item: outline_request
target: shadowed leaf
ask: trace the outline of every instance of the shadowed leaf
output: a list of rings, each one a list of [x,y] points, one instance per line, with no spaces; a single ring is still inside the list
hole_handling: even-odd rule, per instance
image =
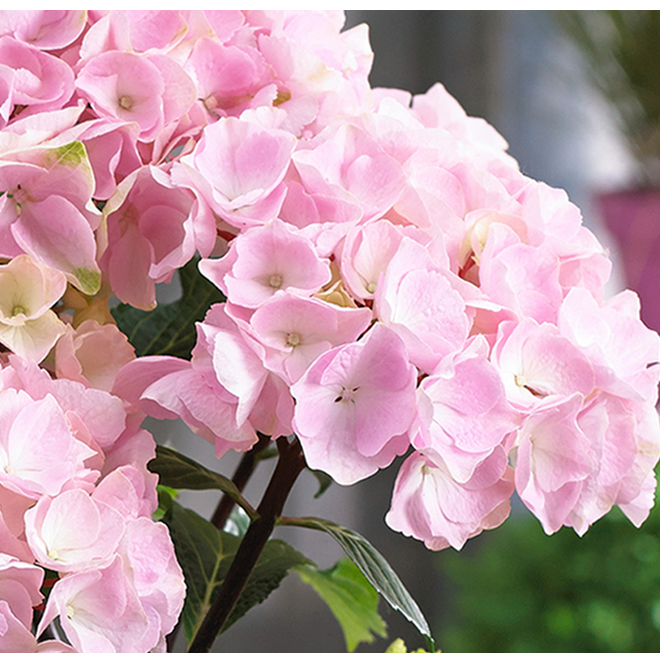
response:
[[[189,359],[196,340],[196,332],[195,323],[203,320],[206,313],[211,305],[225,300],[223,294],[209,281],[200,274],[197,267],[199,259],[195,258],[179,270],[182,292],[180,300],[167,304],[161,304],[151,311],[143,311],[122,303],[111,311],[120,330],[124,333],[135,348],[137,357],[149,355],[169,355]]]
[[[169,527],[178,560],[183,570],[187,586],[187,593],[182,615],[182,623],[188,642],[193,639],[221,586],[240,543],[241,539],[228,533],[220,531],[209,522],[194,512],[181,506],[176,502],[171,502],[171,506],[162,519]],[[266,545],[237,602],[223,629],[227,629],[253,607],[265,600],[292,568],[307,563],[307,559],[282,540],[270,540]]]
[[[252,517],[254,516],[254,510],[243,497],[233,482],[228,478],[212,471],[192,460],[167,447],[157,446],[156,451],[156,457],[149,462],[148,469],[159,475],[159,485],[176,489],[201,490],[219,490],[228,495]]]

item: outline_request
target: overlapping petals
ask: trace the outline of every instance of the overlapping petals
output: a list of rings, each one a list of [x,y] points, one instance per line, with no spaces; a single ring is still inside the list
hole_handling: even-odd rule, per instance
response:
[[[523,176],[500,134],[482,120],[469,117],[439,83],[424,94],[369,88],[372,57],[365,25],[342,32],[344,14],[334,11],[11,11],[0,12],[0,545],[0,649],[4,651],[160,652],[181,611],[185,588],[166,527],[150,519],[156,507],[156,478],[147,468],[155,443],[140,426],[145,416],[180,420],[215,446],[216,455],[250,450],[261,436],[298,435],[309,467],[325,471],[343,485],[365,479],[405,454],[395,486],[387,524],[435,549],[463,546],[468,539],[503,522],[514,488],[548,533],[570,525],[580,534],[616,505],[638,526],[652,507],[660,434],[656,404],[660,374],[660,338],[640,322],[639,301],[633,292],[604,296],[612,263],[565,193]],[[197,339],[190,360],[166,354],[139,357],[115,324],[107,303],[111,296],[147,312],[157,306],[156,284],[168,282],[198,253],[200,271],[227,299],[195,312]],[[58,573],[35,634],[30,626],[46,569]],[[57,616],[70,644],[37,639]]]

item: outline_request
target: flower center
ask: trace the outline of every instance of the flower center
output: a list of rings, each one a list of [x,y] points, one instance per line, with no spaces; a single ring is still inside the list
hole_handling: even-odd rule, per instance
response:
[[[293,332],[287,334],[286,340],[286,344],[289,346],[294,347],[298,346],[301,342],[301,336],[297,333]]]
[[[269,281],[269,285],[271,288],[278,289],[281,287],[283,280],[282,276],[279,274],[274,274],[270,276]]]
[[[124,95],[119,98],[118,102],[120,107],[125,110],[130,110],[133,106],[133,100],[130,96]]]
[[[517,386],[523,388],[527,385],[525,379],[523,375],[516,374],[514,377],[514,381]]]
[[[20,305],[16,305],[12,310],[12,316],[17,316],[20,314],[25,314],[26,311],[25,308]]]
[[[218,108],[219,103],[218,99],[213,95],[209,95],[203,102],[207,110],[207,111],[212,112],[217,106]]]
[[[526,378],[522,375],[515,375],[514,380],[515,384],[519,387],[527,390],[534,396],[538,398],[543,398],[549,395],[548,394],[538,389],[535,389],[526,383]]]
[[[278,90],[275,100],[273,102],[273,106],[278,106],[290,100],[292,96],[290,92],[282,90]]]
[[[21,204],[25,203],[28,199],[27,191],[23,189],[21,184],[17,184],[15,189],[11,192],[7,191],[7,198],[12,199],[16,205],[17,209],[18,215],[20,215],[20,210]]]
[[[375,293],[377,287],[376,283],[372,282],[371,282],[366,285],[366,290],[371,294]]]
[[[342,401],[355,402],[355,393],[359,390],[359,386],[350,389],[343,386],[341,394],[333,401],[337,403]]]

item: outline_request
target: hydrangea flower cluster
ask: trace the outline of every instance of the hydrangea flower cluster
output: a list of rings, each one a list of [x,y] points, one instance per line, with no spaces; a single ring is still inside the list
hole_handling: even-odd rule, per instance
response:
[[[164,648],[164,635],[174,627],[181,609],[185,587],[166,526],[151,517],[156,508],[156,478],[145,466],[154,455],[154,439],[138,427],[143,417],[127,416],[123,401],[107,392],[67,378],[54,379],[33,361],[12,354],[0,373],[0,514],[2,609],[0,647],[5,652],[67,651],[100,652],[147,651]],[[38,638],[56,616],[73,648],[57,640],[36,643]],[[43,586],[51,590],[35,636],[31,633],[32,606],[41,606]]]
[[[3,650],[46,650],[63,642],[38,642],[29,629],[47,570],[52,585],[37,636],[57,617],[73,649],[80,651],[145,651],[161,649],[180,612],[185,588],[165,526],[153,522],[156,478],[145,467],[154,452],[153,439],[139,425],[145,416],[181,419],[222,453],[249,450],[261,435],[298,435],[309,467],[325,471],[340,484],[355,484],[404,455],[386,522],[434,549],[463,546],[467,539],[504,521],[514,489],[550,534],[566,524],[581,534],[615,504],[638,526],[652,507],[660,440],[656,403],[660,373],[660,338],[639,320],[639,301],[630,290],[605,300],[611,262],[564,192],[523,176],[499,133],[482,120],[469,117],[439,83],[422,95],[369,87],[371,56],[366,25],[343,32],[342,12],[224,11],[2,11],[0,20],[0,343],[5,347],[0,374],[0,530],[1,539],[0,645]],[[192,360],[157,355],[138,358],[107,312],[108,295],[145,311],[156,307],[155,284],[169,279],[198,252],[201,272],[226,296],[199,324]]]

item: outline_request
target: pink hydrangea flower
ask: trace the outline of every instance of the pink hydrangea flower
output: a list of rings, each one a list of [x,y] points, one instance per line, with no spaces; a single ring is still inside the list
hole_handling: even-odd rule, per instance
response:
[[[35,147],[3,154],[0,160],[0,190],[4,192],[0,202],[0,223],[3,233],[0,255],[10,258],[24,252],[41,263],[64,273],[71,282],[84,293],[94,295],[100,287],[100,273],[96,261],[97,246],[94,231],[100,226],[101,214],[90,204],[93,187],[93,176],[82,145],[76,141],[60,146],[41,148]]]
[[[90,568],[102,567],[111,561],[125,527],[123,517],[115,509],[80,489],[69,489],[52,498],[42,497],[37,504],[26,513],[26,536],[38,562],[43,566],[62,573],[77,572]]]
[[[391,508],[386,517],[386,522],[391,528],[423,541],[429,549],[438,550],[451,546],[459,551],[468,539],[488,529],[498,526],[507,518],[510,510],[509,498],[513,491],[511,469],[506,466],[505,452],[501,450],[492,454],[477,470],[467,482],[461,483],[454,479],[438,454],[432,452],[428,455],[413,453],[402,466],[395,484]]]
[[[203,260],[200,264],[200,271],[226,294],[234,304],[250,308],[256,308],[280,291],[289,291],[299,295],[308,296],[316,292],[330,280],[330,270],[326,261],[319,258],[311,241],[283,222],[275,220],[262,227],[254,228],[241,234],[233,241],[228,254],[220,260]]]
[[[122,301],[142,309],[152,309],[156,306],[155,282],[169,281],[176,269],[184,265],[193,257],[196,248],[195,221],[197,206],[193,195],[184,189],[172,187],[166,174],[154,167],[145,167],[135,171],[121,183],[108,201],[104,211],[108,226],[108,245],[100,261],[101,266],[108,277],[114,292]]]
[[[75,330],[70,325],[56,345],[55,360],[57,377],[77,381],[91,388],[111,391],[117,374],[120,368],[135,358],[135,351],[126,338],[114,324],[100,325],[97,321],[90,319],[82,322]]]
[[[99,116],[137,123],[140,128],[140,140],[151,141],[165,125],[179,118],[187,112],[194,102],[195,92],[193,83],[180,66],[170,58],[158,55],[142,55],[128,52],[108,51],[99,54],[88,61],[77,76],[76,85],[80,93],[91,102]]]
[[[221,217],[234,226],[239,228],[263,223],[277,216],[286,190],[281,184],[289,164],[296,142],[291,134],[268,125],[269,116],[264,125],[253,120],[230,118],[222,119],[206,128],[202,137],[193,153],[183,158],[173,171],[174,181],[180,184],[188,183],[198,189],[211,208]]]
[[[147,652],[151,650],[149,633],[150,626],[148,618],[141,605],[138,596],[126,575],[122,558],[117,554],[113,562],[105,568],[70,574],[59,580],[52,589],[37,632],[39,636],[55,617],[59,616],[63,630],[76,649],[86,653]]]
[[[378,323],[360,341],[327,351],[314,362],[302,378],[290,388],[296,401],[294,428],[303,446],[308,465],[315,469],[323,469],[339,483],[346,484],[353,483],[370,475],[388,464],[408,447],[407,435],[416,413],[415,388],[416,372],[409,363],[404,345],[395,333]]]
[[[0,484],[24,496],[37,499],[43,495],[56,495],[73,479],[85,480],[88,475],[84,462],[96,453],[73,435],[62,410],[50,393],[40,401],[33,401],[25,392],[5,389],[0,396],[0,416],[2,420],[2,434],[0,438]]]
[[[265,346],[264,365],[282,377],[289,384],[296,382],[304,373],[314,360],[332,347],[355,341],[369,325],[372,319],[371,311],[365,308],[360,309],[342,308],[314,298],[302,298],[286,292],[281,292],[271,298],[257,309],[250,319],[249,327],[255,338]]]
[[[487,359],[487,344],[479,342],[464,352],[447,358],[436,371],[422,381],[419,388],[420,432],[412,442],[419,451],[429,447],[442,457],[445,468],[454,480],[461,483],[467,482],[481,463],[491,455],[496,448],[504,442],[505,436],[519,427],[520,419],[506,400],[504,387],[497,371]]]
[[[21,73],[13,79],[12,92],[12,101],[14,105],[27,106],[23,111],[27,115],[37,112],[52,111],[63,107],[72,96],[74,89],[74,75],[70,66],[60,59],[41,51],[34,47],[8,36],[0,37],[0,63]]]
[[[19,40],[42,50],[57,50],[69,45],[83,32],[87,19],[87,10],[4,10],[0,16],[0,35],[10,34]]]

